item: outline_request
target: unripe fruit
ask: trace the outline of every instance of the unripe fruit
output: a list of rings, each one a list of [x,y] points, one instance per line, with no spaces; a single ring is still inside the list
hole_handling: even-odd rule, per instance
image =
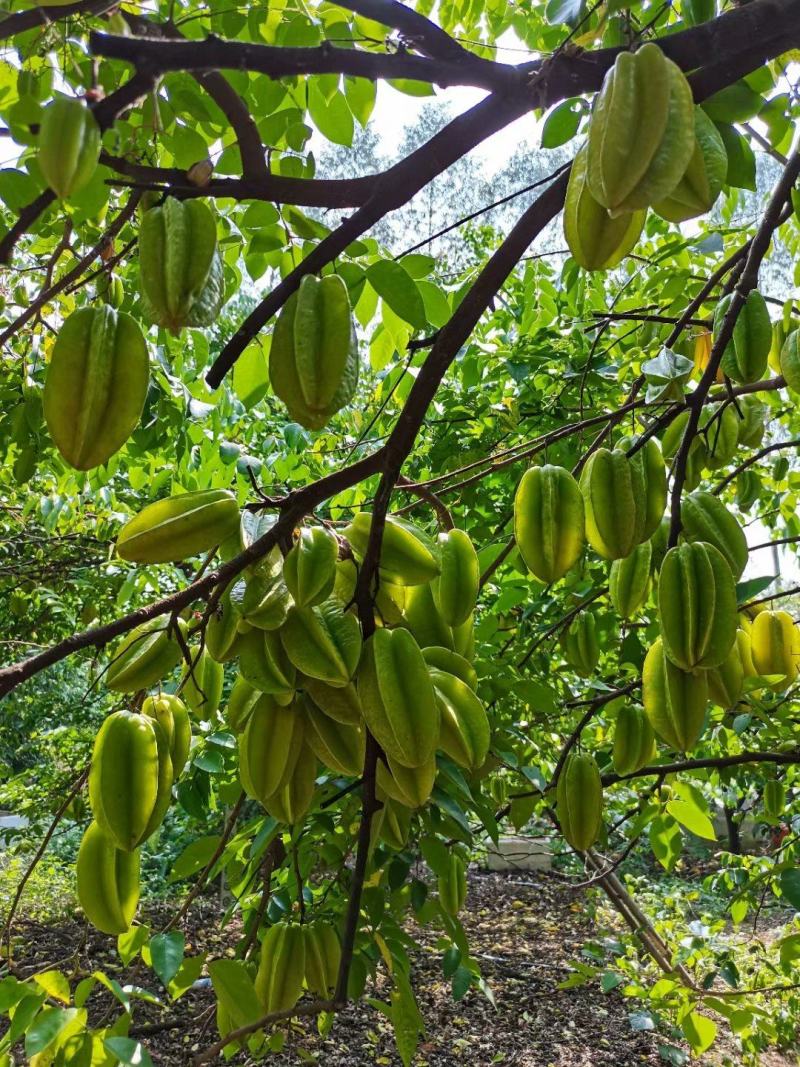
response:
[[[191,724],[186,706],[179,697],[169,694],[160,694],[156,697],[151,696],[146,698],[142,706],[142,713],[158,722],[167,740],[172,767],[173,782],[180,776],[186,765],[191,745]]]
[[[469,661],[457,653],[441,646],[429,646],[422,649],[423,657],[430,668],[455,676],[465,682],[470,689],[476,692],[478,683],[477,673]]]
[[[291,826],[298,825],[312,804],[315,794],[317,770],[317,759],[310,747],[305,742],[301,748],[298,758],[291,776],[280,789],[266,800],[264,806],[268,813],[279,821]]]
[[[293,665],[304,674],[336,687],[344,687],[352,680],[361,655],[362,640],[359,622],[353,614],[343,611],[338,600],[332,598],[317,607],[309,608],[291,607],[279,632],[286,654]]]
[[[677,546],[667,552],[660,571],[658,595],[659,614],[664,651],[674,664],[685,671],[719,666],[725,659],[735,641],[737,622],[735,583],[730,568],[721,553],[710,544],[699,542]]]
[[[307,274],[302,278],[298,290],[286,302],[277,320],[272,338],[269,366],[270,382],[275,393],[286,405],[292,419],[309,429],[322,429],[333,415],[352,400],[358,383],[359,369],[358,346],[346,284],[339,275],[326,275],[322,280]]]
[[[589,611],[584,611],[574,618],[567,628],[560,634],[560,643],[567,662],[583,677],[590,677],[598,663],[600,653],[599,644],[597,639],[594,615]]]
[[[330,999],[335,991],[341,957],[341,946],[335,925],[322,919],[306,924],[303,928],[305,940],[305,985],[312,994],[322,999]]]
[[[697,491],[682,500],[681,511],[682,533],[687,542],[705,542],[717,548],[728,564],[735,578],[740,578],[748,561],[748,549],[745,534],[738,521],[717,496],[705,491]]]
[[[302,926],[295,924],[276,924],[268,930],[262,943],[259,966],[255,981],[255,988],[265,1014],[289,1010],[294,1007],[301,995],[305,970],[305,938]]]
[[[298,538],[286,557],[283,566],[283,576],[297,608],[305,608],[324,602],[330,595],[334,587],[338,546],[335,536],[322,527],[305,528],[300,530]]]
[[[666,656],[659,637],[647,653],[643,669],[643,701],[645,712],[655,732],[674,749],[681,752],[689,752],[695,747],[703,729],[708,701],[708,689],[707,672],[687,673],[675,666]]]
[[[774,819],[780,819],[785,815],[786,807],[786,793],[785,788],[782,782],[776,779],[771,779],[765,784],[763,795],[763,802],[765,814]]]
[[[105,675],[105,683],[110,690],[125,693],[133,693],[157,684],[177,665],[181,658],[181,648],[174,635],[171,623],[162,618],[156,618],[131,631],[114,650],[111,662]],[[183,623],[180,619],[176,625],[183,627]]]
[[[300,709],[293,704],[289,707],[282,707],[266,694],[261,696],[253,708],[245,728],[239,738],[239,769],[241,782],[247,794],[264,805],[289,779],[293,773],[299,757],[305,734],[305,720]]]
[[[453,648],[453,630],[444,620],[436,605],[432,585],[430,584],[413,586],[407,589],[404,604],[403,620],[421,648],[436,647]]]
[[[646,514],[645,505],[646,500],[644,479],[640,463],[631,461],[622,451],[599,448],[589,458],[581,474],[580,487],[584,498],[587,540],[600,555],[609,560],[624,558],[643,540]]]
[[[168,197],[160,206],[151,207],[141,218],[138,240],[142,306],[146,319],[177,334],[183,326],[208,326],[215,321],[224,300],[224,285],[221,261],[217,252],[216,221],[213,213],[206,203],[198,199],[180,201]]]
[[[130,852],[144,841],[158,828],[170,803],[173,774],[168,742],[159,724],[147,716],[127,711],[119,711],[108,716],[101,727],[95,742],[89,779],[89,797],[95,820],[106,835],[119,849]]]
[[[681,222],[705,213],[710,210],[720,194],[727,175],[728,157],[722,137],[713,122],[700,107],[694,106],[695,149],[684,174],[672,192],[664,199],[653,205],[656,213],[671,222]]]
[[[416,809],[425,805],[429,799],[434,785],[437,771],[436,756],[432,755],[426,763],[416,768],[405,767],[387,756],[385,764],[379,760],[376,772],[376,788],[380,797],[386,796],[408,808]]]
[[[411,586],[427,584],[440,573],[440,563],[436,546],[429,536],[411,523],[387,516],[383,532],[379,565],[379,577],[383,580],[397,586]],[[343,532],[357,560],[362,563],[368,547],[372,518],[371,513],[361,512],[355,515],[351,523]]]
[[[626,704],[619,709],[615,730],[612,758],[615,771],[621,776],[633,773],[650,763],[656,753],[655,739],[653,729],[644,713],[632,705]]]
[[[619,615],[626,620],[632,618],[647,599],[650,586],[650,576],[653,552],[651,541],[645,541],[636,547],[630,555],[624,559],[614,561],[611,566],[609,577],[609,594],[612,604]]]
[[[459,854],[451,851],[448,861],[447,871],[438,878],[438,891],[440,903],[445,912],[455,918],[465,903],[467,889],[465,863]]]
[[[584,504],[578,483],[566,469],[550,465],[530,468],[522,478],[516,492],[514,504],[514,534],[520,553],[528,569],[543,582],[550,583],[559,579],[577,562],[583,550],[585,533]]]
[[[350,725],[337,722],[319,709],[314,703],[310,696],[306,694],[300,701],[306,721],[304,736],[309,746],[317,757],[324,765],[335,773],[355,777],[362,773],[365,750],[365,734],[360,724]]]
[[[101,148],[101,131],[93,114],[81,101],[64,97],[56,97],[43,112],[38,135],[38,163],[49,186],[59,198],[66,198],[83,188],[91,179],[95,171]]]
[[[441,717],[439,747],[456,763],[468,770],[475,770],[483,764],[488,753],[491,730],[485,709],[482,703],[465,681],[448,672],[432,668],[430,672]]]
[[[239,529],[239,510],[234,495],[226,490],[209,490],[171,496],[148,505],[123,527],[117,539],[117,553],[124,560],[141,563],[157,563],[183,560],[214,548]]]
[[[140,861],[139,850],[125,851],[118,849],[102,831],[96,822],[92,822],[84,833],[76,861],[77,892],[79,901],[89,921],[103,933],[111,935],[124,934],[130,927],[139,901],[139,873]]]
[[[734,327],[732,339],[728,342],[720,365],[723,372],[735,382],[745,384],[759,381],[765,374],[772,338],[772,326],[764,297],[755,289],[750,291],[739,313]],[[717,306],[714,317],[714,335],[719,335],[726,314],[733,298],[731,294],[722,299]]]
[[[480,573],[477,554],[471,540],[463,530],[454,529],[439,535],[438,542],[441,564],[441,573],[432,583],[435,604],[446,625],[452,627],[463,624],[470,616],[475,607],[479,588]]]
[[[587,150],[587,176],[592,195],[613,215],[645,208],[671,195],[687,170],[696,147],[692,91],[682,71],[654,43],[646,43],[634,53],[622,51],[605,77],[602,87],[595,99],[589,127]]]
[[[69,464],[79,470],[87,470],[105,463],[128,439],[139,424],[147,392],[149,376],[149,359],[145,339],[137,323],[129,316],[104,305],[93,308],[82,308],[70,314],[59,330],[48,367],[43,397],[44,414],[51,435],[60,453]]]
[[[591,847],[598,838],[602,822],[603,798],[602,783],[596,761],[591,755],[572,753],[567,759],[559,775],[556,792],[558,820],[565,839],[576,851],[584,851]]]
[[[612,218],[606,209],[594,197],[589,189],[586,171],[586,146],[577,152],[572,165],[565,201],[563,221],[565,238],[575,261],[586,270],[606,270],[617,266],[633,248],[639,239],[646,215],[646,211],[635,211]]]
[[[191,667],[187,666],[181,691],[182,696],[196,718],[209,722],[215,719],[219,708],[224,682],[224,671],[222,665],[212,658],[206,648],[198,656],[192,651],[191,658]]]
[[[409,631],[379,629],[366,641],[357,679],[358,692],[367,726],[386,753],[405,766],[417,767],[429,760],[435,749],[439,734],[440,714],[429,672],[418,645]]]

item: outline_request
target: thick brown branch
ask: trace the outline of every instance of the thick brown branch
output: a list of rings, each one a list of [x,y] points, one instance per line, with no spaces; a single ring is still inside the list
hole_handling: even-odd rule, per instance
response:
[[[369,52],[353,48],[341,48],[325,43],[316,47],[284,47],[208,38],[202,41],[177,41],[154,38],[132,38],[95,32],[90,35],[90,49],[93,54],[129,62],[139,67],[146,65],[163,73],[174,71],[200,72],[219,69],[248,70],[276,79],[292,76],[335,73],[375,80],[405,78],[447,86],[468,85],[493,91],[512,89],[521,82],[521,75],[515,67],[489,61],[465,53],[469,61],[435,60],[402,52],[392,53]]]
[[[26,31],[74,16],[98,16],[116,6],[118,0],[77,0],[77,2],[61,5],[36,7],[12,14],[0,21],[0,40],[4,40]]]

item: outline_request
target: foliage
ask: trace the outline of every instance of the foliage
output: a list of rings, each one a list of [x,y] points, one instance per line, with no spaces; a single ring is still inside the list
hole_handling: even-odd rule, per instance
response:
[[[660,439],[670,465],[670,513],[652,539],[656,567],[681,534],[681,502],[695,486],[715,492],[753,546],[765,543],[793,562],[798,528],[795,395],[781,374],[780,347],[794,325],[800,225],[791,207],[800,159],[792,145],[798,109],[792,48],[800,46],[797,16],[761,0],[724,11],[712,3],[445,5],[400,8],[388,2],[311,5],[157,4],[146,16],[85,0],[47,18],[15,1],[0,30],[12,46],[0,65],[0,114],[20,157],[0,173],[2,293],[0,385],[0,623],[5,724],[0,802],[31,818],[30,839],[61,820],[84,827],[90,813],[77,781],[103,717],[126,705],[137,711],[144,693],[111,693],[104,682],[119,641],[146,618],[162,621],[182,663],[156,683],[194,703],[193,745],[164,826],[145,846],[143,871],[193,895],[221,876],[231,892],[222,922],[243,919],[236,959],[209,963],[222,1037],[204,1055],[233,1054],[240,1039],[256,1055],[281,1046],[292,1010],[318,1014],[320,1030],[381,971],[392,980],[388,1002],[372,1002],[392,1023],[403,1063],[411,1063],[425,1024],[414,1000],[412,919],[435,928],[454,997],[491,993],[458,919],[459,891],[443,906],[435,887],[450,884],[454,847],[475,855],[511,824],[558,842],[555,787],[570,754],[592,755],[603,783],[601,838],[581,855],[588,884],[602,886],[632,929],[647,911],[656,933],[641,943],[624,929],[575,975],[630,994],[699,1054],[714,1042],[723,1019],[746,1058],[793,1037],[800,875],[795,678],[753,669],[730,703],[712,694],[699,743],[688,755],[660,745],[653,765],[615,774],[611,748],[622,702],[638,704],[644,656],[662,631],[657,572],[633,620],[616,618],[607,594],[609,561],[591,550],[549,586],[530,575],[511,535],[515,487],[528,466],[545,462],[579,473],[602,445],[636,454],[647,435]],[[491,724],[491,753],[479,767],[460,766],[440,748],[431,799],[412,812],[376,792],[379,746],[367,736],[363,776],[318,766],[308,811],[288,826],[271,793],[263,806],[246,795],[230,701],[236,662],[227,661],[219,709],[192,675],[211,626],[233,611],[237,635],[253,631],[235,596],[237,580],[275,581],[300,525],[323,524],[338,537],[341,585],[355,552],[359,565],[333,616],[367,640],[377,626],[435,627],[455,647],[434,582],[416,616],[381,551],[386,513],[413,520],[417,549],[454,521],[478,549],[478,608],[458,647]],[[611,271],[584,271],[563,247],[560,219],[569,162],[589,130],[592,96],[621,46],[658,39],[713,117],[729,158],[724,190],[710,211],[678,227],[650,211],[633,252]],[[115,294],[111,270],[122,280],[119,310],[142,323],[150,350],[150,381],[140,423],[104,466],[78,472],[61,457],[49,436],[42,399],[54,339],[71,313]],[[268,381],[273,319],[306,274],[337,272],[348,289],[362,366],[356,396],[316,432],[292,422]],[[11,1020],[0,1057],[21,1041],[31,1062],[150,1062],[131,1031],[140,984],[51,972],[3,979],[1,1009]],[[213,207],[226,303],[208,326],[158,329],[142,289],[137,248],[143,211],[169,194]],[[203,557],[137,566],[113,550],[123,524],[164,496],[229,489],[243,513],[243,533]],[[336,926],[343,948],[335,993],[264,1020],[255,967],[267,928],[313,916]],[[726,897],[726,914],[687,924],[684,905],[661,912],[647,892],[654,871],[674,872],[694,839],[716,840],[712,818],[722,804],[738,817],[755,812],[771,832],[759,855],[724,854],[707,888]],[[103,132],[103,154],[90,182],[61,202],[47,189],[37,156],[43,110],[59,92],[84,100]],[[117,941],[122,964],[151,967],[167,1001],[181,996],[207,965],[202,946],[186,957],[179,913],[167,932],[136,924]],[[390,166],[376,143],[373,108],[464,83],[488,94],[464,117],[426,111]],[[753,385],[716,377],[743,300],[758,285],[773,319],[769,370]],[[470,149],[533,108],[541,122],[542,148],[518,153],[495,185],[465,162]],[[743,629],[765,605],[792,608],[792,584],[755,553],[735,591]],[[774,902],[786,909],[787,932],[751,954],[728,936]],[[598,662],[577,662],[561,632],[591,615]],[[535,57],[516,68],[494,61],[494,46],[509,34]],[[614,871],[643,842],[652,855],[624,889]],[[777,777],[786,787],[786,811],[762,817],[763,793]],[[370,537],[359,550],[346,525],[361,510],[373,513]],[[94,997],[111,993],[117,1006],[99,1028],[89,1022]],[[178,290],[197,263],[165,259],[164,276]],[[187,303],[196,317],[211,307],[207,275]],[[461,220],[460,237],[426,247],[439,229]],[[491,221],[475,213],[506,194],[512,199]],[[730,310],[710,335],[716,305],[731,292]],[[71,830],[55,848],[59,856],[77,843]],[[601,512],[620,518],[612,493]]]

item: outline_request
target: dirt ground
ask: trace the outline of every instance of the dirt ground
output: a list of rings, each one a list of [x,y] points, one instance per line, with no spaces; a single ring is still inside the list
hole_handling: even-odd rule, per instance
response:
[[[522,873],[510,875],[472,873],[463,917],[472,949],[494,994],[496,1006],[475,990],[458,1002],[453,1002],[449,982],[442,977],[441,954],[433,948],[435,935],[413,930],[424,944],[413,960],[413,979],[427,1030],[415,1062],[419,1067],[489,1067],[636,1067],[665,1064],[658,1047],[675,1043],[653,1031],[634,1031],[628,1017],[642,1008],[615,992],[603,994],[596,983],[567,991],[558,989],[587,939],[597,935],[585,910],[585,896],[573,892],[554,876]],[[390,1025],[380,1013],[364,1004],[339,1015],[329,1036],[319,1037],[314,1020],[298,1020],[288,1028],[286,1048],[265,1058],[274,1067],[314,1063],[330,1067],[399,1067]],[[138,1004],[132,1034],[142,1038],[157,1065],[189,1064],[194,1053],[217,1040],[210,988],[193,989],[165,1010],[150,1004]],[[99,966],[111,974],[119,967],[113,942],[76,922],[51,925],[22,921],[17,928],[17,959],[26,973],[61,964],[77,952],[76,962],[84,974]],[[213,955],[223,955],[237,939],[237,930],[215,931],[211,903],[197,907],[187,930],[187,955],[199,944]],[[783,1067],[798,1061],[769,1058],[769,1067]],[[718,1055],[703,1058],[703,1064],[721,1063]],[[144,981],[153,982],[152,972],[143,972]],[[243,1053],[234,1062],[248,1063]]]

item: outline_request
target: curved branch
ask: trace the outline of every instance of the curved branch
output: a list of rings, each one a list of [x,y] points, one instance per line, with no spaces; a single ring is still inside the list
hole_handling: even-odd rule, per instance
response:
[[[314,47],[285,47],[224,40],[213,37],[200,41],[184,41],[118,36],[92,31],[88,44],[93,54],[129,62],[140,68],[148,66],[161,72],[180,71],[196,72],[222,69],[245,70],[263,74],[273,79],[293,76],[336,73],[373,80],[407,78],[444,86],[471,86],[494,91],[511,90],[521,83],[522,76],[515,67],[482,59],[465,52],[468,61],[435,60],[406,53],[370,52],[353,48],[340,48],[327,43]]]
[[[99,16],[117,5],[118,0],[77,0],[77,2],[61,5],[36,7],[28,10],[17,12],[0,21],[0,40],[4,40],[38,26],[46,26],[74,15]]]

